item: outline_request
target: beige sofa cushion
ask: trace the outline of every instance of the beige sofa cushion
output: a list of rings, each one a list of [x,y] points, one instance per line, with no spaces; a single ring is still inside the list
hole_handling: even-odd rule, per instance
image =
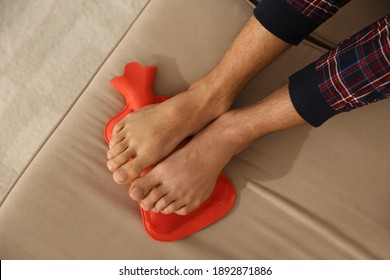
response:
[[[145,65],[158,65],[158,69],[155,91],[160,95],[174,94],[184,90],[193,81],[211,69],[217,62],[252,12],[252,6],[247,1],[231,0],[218,1],[202,0],[156,0],[149,3],[92,79],[23,173],[1,205],[0,214],[0,259],[296,259],[390,258],[390,196],[388,164],[390,157],[389,141],[390,113],[388,100],[348,114],[337,116],[317,130],[305,125],[261,138],[231,161],[225,170],[235,185],[238,195],[234,208],[224,219],[189,237],[173,243],[163,243],[152,240],[145,234],[137,205],[129,199],[126,187],[116,185],[106,167],[106,145],[103,138],[103,125],[123,107],[121,96],[108,83],[111,78],[122,73],[123,66],[130,61],[137,61]],[[304,41],[299,47],[293,47],[247,85],[234,106],[241,106],[255,101],[287,81],[289,75],[321,55],[323,50]]]
[[[373,1],[363,0],[352,0],[348,3],[330,19],[315,30],[311,36],[333,47],[343,40],[352,35],[389,13],[390,13],[390,0],[377,0]]]

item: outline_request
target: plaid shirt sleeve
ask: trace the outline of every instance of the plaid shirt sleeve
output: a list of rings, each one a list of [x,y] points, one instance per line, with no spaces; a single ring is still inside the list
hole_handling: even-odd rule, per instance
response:
[[[334,115],[343,112],[347,112],[358,107],[390,97],[390,15],[387,15],[351,37],[343,41],[333,49],[325,54],[315,62],[292,75],[289,80],[289,89],[292,102],[298,113],[309,123],[314,126],[318,126]]]
[[[340,8],[351,0],[262,0],[258,6],[254,9],[254,15],[265,28],[279,38],[291,44],[297,45],[308,35],[321,24],[336,13]]]

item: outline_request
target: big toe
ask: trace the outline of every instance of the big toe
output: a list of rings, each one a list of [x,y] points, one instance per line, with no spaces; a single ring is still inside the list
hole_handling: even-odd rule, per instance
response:
[[[113,172],[113,178],[116,183],[121,184],[129,184],[140,175],[143,169],[140,164],[136,157],[135,159],[129,161]]]
[[[147,196],[150,191],[151,191],[153,187],[154,187],[159,184],[158,183],[157,179],[153,173],[154,172],[151,172],[147,174],[134,180],[131,185],[129,190],[129,194],[132,199],[136,201],[140,201]]]
[[[113,172],[125,164],[132,158],[135,153],[131,147],[129,147],[127,148],[119,154],[115,156],[115,157],[108,160],[107,165],[108,169],[112,172]]]

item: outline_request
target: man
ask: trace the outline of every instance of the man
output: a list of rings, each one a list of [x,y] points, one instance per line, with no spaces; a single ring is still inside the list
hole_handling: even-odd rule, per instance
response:
[[[188,214],[206,200],[212,192],[219,174],[231,158],[250,144],[255,139],[268,133],[305,123],[317,126],[338,113],[348,111],[390,96],[390,15],[386,16],[346,40],[314,62],[291,76],[288,83],[257,103],[241,109],[228,111],[235,98],[246,83],[292,45],[296,45],[317,27],[340,9],[350,0],[264,0],[255,8],[254,13],[215,68],[183,92],[163,103],[149,106],[129,115],[116,125],[107,155],[109,168],[118,184],[130,184],[130,197],[137,202],[146,210],[165,213]],[[172,154],[177,145],[189,135],[195,135],[187,145]],[[157,164],[146,176],[139,177],[142,169]]]

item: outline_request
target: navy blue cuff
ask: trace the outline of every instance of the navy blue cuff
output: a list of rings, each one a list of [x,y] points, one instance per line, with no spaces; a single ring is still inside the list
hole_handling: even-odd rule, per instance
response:
[[[289,77],[289,91],[291,100],[295,109],[304,120],[313,126],[317,127],[324,123],[327,120],[340,112],[333,109],[324,98],[318,86],[317,76],[314,62]]]
[[[262,0],[259,5],[258,4],[254,10],[254,15],[261,24],[270,32],[282,40],[290,44],[297,45],[309,34],[321,24],[312,19],[301,14],[283,0]]]

